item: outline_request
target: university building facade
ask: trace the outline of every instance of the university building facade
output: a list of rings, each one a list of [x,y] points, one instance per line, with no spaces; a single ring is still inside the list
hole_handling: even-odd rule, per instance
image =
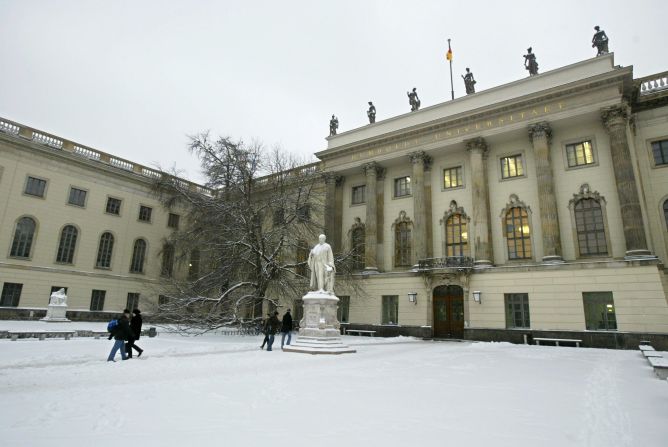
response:
[[[668,100],[667,73],[634,80],[632,67],[615,67],[612,53],[328,137],[327,149],[317,153],[325,193],[324,228],[335,252],[355,252],[357,295],[341,296],[339,318],[347,328],[375,330],[379,334],[521,342],[539,336],[583,339],[584,346],[627,347],[647,339],[668,349],[668,276],[664,267],[668,257]],[[158,286],[167,275],[189,275],[193,262],[178,262],[165,240],[187,211],[163,209],[151,189],[152,179],[161,173],[99,151],[0,118],[0,248],[1,316],[44,312],[52,287],[68,287],[69,307],[84,314],[119,310],[140,300],[158,302]]]

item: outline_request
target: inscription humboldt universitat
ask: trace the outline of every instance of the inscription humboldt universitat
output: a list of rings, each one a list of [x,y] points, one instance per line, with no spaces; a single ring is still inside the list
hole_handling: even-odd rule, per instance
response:
[[[455,127],[437,132],[426,136],[417,137],[371,149],[367,149],[361,150],[351,155],[350,161],[357,161],[383,154],[427,144],[469,134],[481,130],[496,128],[523,121],[527,121],[538,116],[542,116],[557,111],[563,110],[565,106],[564,102],[558,102],[556,103],[533,108],[485,120],[477,121],[468,125]]]

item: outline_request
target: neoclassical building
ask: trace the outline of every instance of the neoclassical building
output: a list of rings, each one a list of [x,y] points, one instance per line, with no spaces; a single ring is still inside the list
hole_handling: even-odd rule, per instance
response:
[[[612,53],[328,137],[328,148],[317,153],[326,173],[327,231],[338,250],[357,249],[365,260],[358,277],[366,293],[343,298],[343,318],[353,328],[373,329],[383,334],[401,334],[520,342],[532,336],[582,339],[586,346],[627,346],[645,338],[668,340],[668,278],[664,265],[668,257],[668,89],[665,72],[645,79],[633,79],[633,68],[615,66]]]
[[[584,346],[629,347],[644,339],[668,350],[668,275],[664,267],[668,257],[668,72],[634,80],[632,67],[616,67],[611,53],[480,92],[330,136],[326,149],[317,153],[325,193],[324,227],[335,252],[355,252],[355,292],[336,292],[340,297],[339,319],[350,329],[376,330],[377,334],[522,342],[536,336],[581,339]],[[151,191],[152,178],[162,174],[133,162],[0,118],[0,247],[1,317],[44,313],[51,289],[67,287],[70,309],[84,317],[133,306],[137,302],[159,302],[157,287],[165,276],[194,274],[198,260],[179,261],[166,241],[171,231],[183,223],[188,210],[165,210]],[[299,300],[285,304],[299,313]],[[191,183],[190,187],[208,194],[208,190]]]

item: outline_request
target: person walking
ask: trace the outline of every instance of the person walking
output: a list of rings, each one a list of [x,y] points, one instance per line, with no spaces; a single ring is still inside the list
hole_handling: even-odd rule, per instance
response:
[[[281,323],[278,319],[279,312],[275,311],[268,320],[267,324],[268,336],[269,336],[267,344],[267,351],[272,351],[272,346],[274,341],[275,335],[281,327]]]
[[[264,335],[264,338],[262,344],[260,348],[263,350],[266,343],[268,343],[269,339],[269,332],[268,327],[271,316],[271,313],[267,313],[267,318],[263,321],[262,326],[262,331]]]
[[[291,334],[293,326],[293,321],[290,313],[290,309],[287,309],[282,319],[282,324],[281,331],[282,333],[281,348],[284,348],[285,340],[286,334],[288,338],[287,345],[290,345],[291,339]]]
[[[141,313],[139,309],[133,309],[133,315],[130,320],[130,326],[132,335],[126,344],[126,351],[128,358],[132,358],[132,349],[134,348],[138,353],[137,357],[141,357],[143,350],[135,344],[135,341],[140,339],[141,332],[143,320],[142,321]]]
[[[132,335],[129,322],[129,309],[126,314],[125,311],[118,320],[118,323],[114,330],[110,336],[114,338],[115,342],[109,355],[107,360],[114,362],[115,353],[120,350],[122,360],[126,360],[127,356],[124,344]]]

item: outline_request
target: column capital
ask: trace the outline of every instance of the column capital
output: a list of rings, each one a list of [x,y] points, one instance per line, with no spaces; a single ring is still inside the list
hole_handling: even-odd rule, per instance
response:
[[[409,159],[413,164],[417,164],[422,163],[424,166],[425,170],[428,170],[432,162],[432,158],[423,151],[416,151],[408,154]]]
[[[465,141],[466,150],[470,152],[477,151],[482,152],[483,156],[488,152],[489,148],[484,138],[479,137]]]
[[[322,177],[324,180],[326,184],[335,184],[337,180],[338,175],[336,173],[332,172],[324,172],[326,173],[322,173]]]
[[[537,123],[531,124],[528,127],[528,131],[529,137],[532,142],[537,138],[543,137],[547,138],[548,144],[551,142],[552,132],[551,126],[548,122],[545,121]]]
[[[377,177],[378,177],[382,170],[384,173],[384,168],[383,168],[376,162],[369,162],[362,165],[362,168],[365,174],[365,175],[370,176],[368,175],[372,174]]]
[[[609,130],[614,127],[621,126],[625,126],[629,119],[629,107],[627,103],[623,102],[621,104],[609,107],[603,108],[601,111],[601,116],[604,126]]]

